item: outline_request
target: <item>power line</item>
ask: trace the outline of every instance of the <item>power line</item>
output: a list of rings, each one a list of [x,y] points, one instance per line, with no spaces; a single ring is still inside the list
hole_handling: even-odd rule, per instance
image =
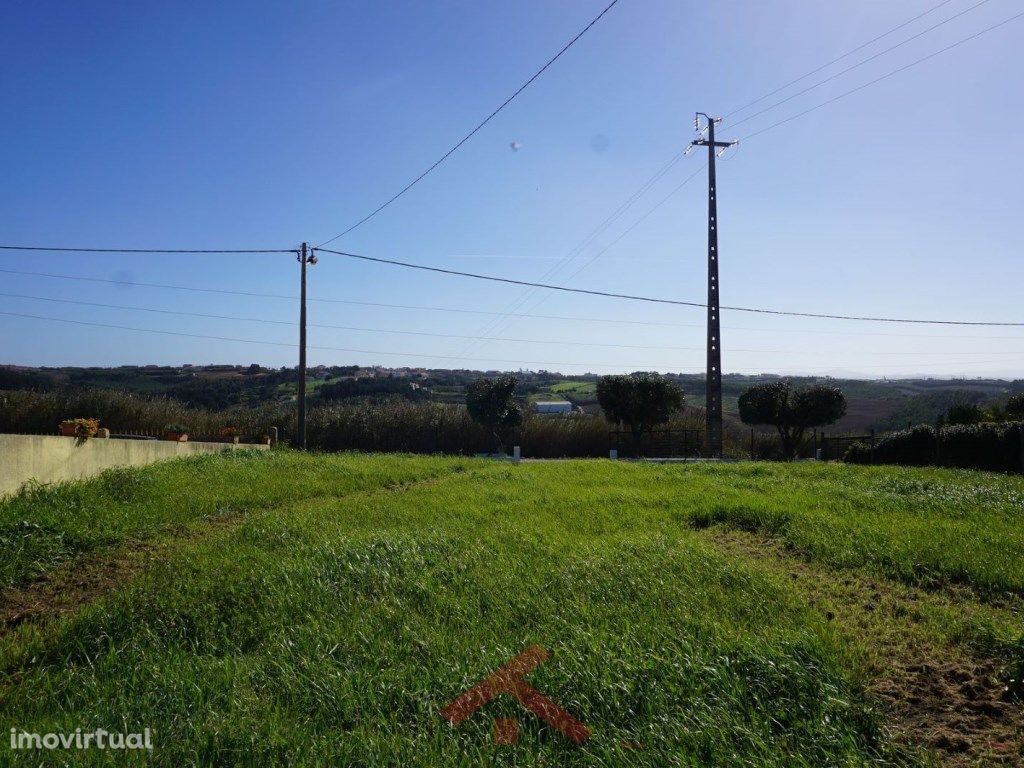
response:
[[[583,346],[607,348],[671,351],[702,351],[704,347],[690,347],[604,343],[559,339],[538,339],[507,337],[480,337],[469,335],[316,323],[309,323],[310,327],[358,332],[404,335],[438,338],[465,339],[481,338],[490,341],[537,344]],[[294,322],[267,318],[205,313],[96,302],[3,292],[0,297],[13,298],[109,309],[145,312],[154,314],[279,325],[291,327]],[[914,350],[897,350],[860,353],[872,355],[931,355],[940,356],[963,355],[1021,355],[1017,352],[943,350],[931,352]],[[800,354],[810,350],[793,350],[762,348],[731,348],[730,353],[781,354]],[[704,327],[693,323],[693,327]]]
[[[574,315],[516,314],[494,311],[424,305],[400,304],[338,299],[308,298],[313,302],[391,309],[505,317],[518,317],[534,319],[651,327],[692,328],[703,328],[704,324],[582,316]],[[8,273],[67,280],[96,282],[122,286],[144,287],[192,292],[209,292],[221,294],[297,301],[297,296],[281,294],[262,293],[129,281],[18,270],[0,269],[0,273]],[[793,333],[819,335],[868,336],[933,339],[937,337],[921,334],[901,334],[870,332],[849,332],[829,330],[735,326],[723,326],[724,330],[774,333]],[[1023,340],[1017,336],[977,336],[957,335],[957,339]],[[291,325],[290,321],[279,321]],[[209,315],[215,319],[221,316]]]
[[[811,70],[783,85],[726,114],[723,120],[756,104],[823,70],[903,28],[949,4],[953,0],[945,0],[923,12],[831,60]]]
[[[340,233],[319,244],[323,246],[348,234],[374,217],[397,200],[450,157],[517,97],[564,54],[606,14],[617,4],[618,0],[612,0],[600,13],[510,96],[435,162],[398,192],[361,219]]]
[[[803,116],[820,108],[828,105],[840,99],[857,92],[888,78],[889,77],[936,56],[997,28],[1018,18],[1023,14],[1019,14],[997,24],[947,47],[935,53],[929,55],[876,79],[871,81],[809,109],[773,124],[767,127],[745,136],[743,140],[748,139]],[[807,73],[785,85],[751,102],[744,106],[729,113],[729,115],[735,114],[761,101],[833,64],[894,32],[948,4],[951,0],[946,0],[932,8],[900,25],[855,48],[825,64]],[[988,1],[989,0],[982,0],[982,2],[948,19],[936,26],[940,26],[945,23]],[[645,218],[666,202],[668,198],[665,198],[651,209],[641,220]],[[609,247],[620,240],[639,223],[639,221],[620,235]],[[827,80],[819,83],[804,91],[801,91],[799,95],[829,81]],[[840,317],[832,319],[842,319],[859,320],[868,318]],[[840,73],[842,74],[870,60],[866,59],[859,64]],[[577,275],[582,270],[578,270],[570,276],[570,280]],[[879,319],[879,321],[904,322],[901,320],[891,320]],[[780,102],[772,107],[757,113],[758,114],[785,102]],[[818,315],[807,314],[803,316],[822,317]],[[725,307],[721,309],[730,309],[735,310],[739,308]],[[915,38],[911,38],[898,45],[904,44]],[[744,122],[754,116],[751,116],[739,122]],[[925,32],[935,28],[934,26]],[[889,51],[894,50],[891,48],[886,50]],[[675,193],[676,189],[668,197]],[[607,250],[606,247],[601,253]],[[917,37],[925,33],[920,33]],[[833,79],[839,75],[828,79]]]
[[[991,0],[979,0],[981,1],[940,22],[884,50],[874,54],[822,80],[794,93],[735,122],[730,124],[734,127],[757,117],[836,79],[917,39],[968,13],[989,2]]]
[[[417,352],[399,352],[310,345],[310,349],[361,354],[420,358],[514,364],[520,365],[565,366],[599,368],[620,368],[636,370],[650,370],[658,367],[654,363],[570,362],[561,362],[505,359],[501,358],[470,358],[458,356],[426,354]],[[0,315],[56,322],[74,325],[207,340],[215,340],[259,345],[295,348],[295,343],[189,333],[111,324],[5,311],[0,311]],[[1003,365],[1006,360],[990,360],[986,361],[971,361],[959,364],[964,366]],[[687,369],[677,368],[673,370],[680,372],[699,372],[704,369],[695,367]],[[858,366],[862,368],[880,368],[891,369],[891,365],[883,366]]]
[[[535,287],[564,292],[660,304],[706,308],[704,303],[659,298],[554,285],[460,271],[328,249],[318,248],[314,250],[360,260],[450,275],[523,286]],[[873,322],[943,325],[1023,327],[1023,322],[966,321],[900,318],[828,314],[766,309],[723,305],[720,309],[770,315]]]
[[[298,300],[298,296],[282,294],[275,294],[224,289],[218,289],[170,284],[141,282],[130,280],[120,280],[87,276],[76,276],[33,271],[0,268],[0,273],[15,274],[60,279],[100,283],[130,287],[134,286],[226,295],[233,295],[260,298],[270,298]]]
[[[0,250],[31,251],[62,252],[113,253],[150,253],[173,254],[235,254],[258,253],[297,253],[297,248],[287,249],[152,249],[60,247],[26,246],[0,245]]]
[[[704,303],[665,299],[544,284],[446,269],[419,264],[355,254],[329,249],[318,248],[321,252],[367,261],[464,277],[559,291],[669,305],[705,308]],[[858,321],[953,326],[1013,327],[1024,327],[1024,322],[966,321],[897,318],[801,312],[744,307],[722,306],[723,310],[736,311],[770,315]],[[169,284],[140,282],[0,268],[0,273],[16,274],[129,286],[135,286],[239,296],[296,300],[292,295],[207,288]],[[504,314],[408,305],[380,304],[320,298],[311,301],[439,311],[458,311],[485,314]],[[549,315],[549,319],[593,320],[589,318],[573,318]],[[632,321],[637,324],[649,324]]]
[[[957,41],[941,49],[907,64],[854,88],[798,113],[751,133],[740,139],[744,141],[804,116],[826,106],[905,71],[915,66],[938,56],[1014,21],[1024,16],[1024,12],[1021,12],[965,38]]]
[[[617,220],[623,216],[635,203],[681,160],[687,155],[681,150],[653,175],[648,179],[614,211],[607,217],[582,241],[555,264],[548,268],[538,280],[545,281],[557,274],[574,260]],[[463,351],[469,353],[479,348],[479,342],[484,341],[484,334],[505,331],[511,324],[511,319],[518,316],[516,311],[523,309],[538,292],[537,288],[530,288],[508,306],[505,315],[487,324],[478,336]],[[606,252],[613,243],[601,250],[587,262],[588,266],[597,257]],[[533,303],[533,309],[540,305],[542,299]],[[622,235],[613,242],[617,242],[625,235]],[[579,270],[572,274],[578,274]]]
[[[167,315],[246,322],[253,322],[293,327],[295,322],[261,318],[160,309],[156,308],[114,304],[11,293],[0,293],[0,297],[14,298],[110,309],[136,311]],[[701,347],[682,347],[601,343],[572,340],[534,339],[499,337],[481,337],[487,340],[520,343],[584,346],[611,348],[675,351],[701,351]],[[473,339],[478,337],[470,335],[440,333],[326,324],[310,323],[310,327],[336,330],[458,339]],[[735,352],[778,353],[783,350],[763,349],[736,349]]]
[[[703,167],[689,176],[651,209],[637,220],[613,240],[588,259],[584,264],[569,275],[568,280],[573,279],[624,238],[680,190],[702,170]],[[650,179],[606,222],[605,227],[623,214],[659,179],[673,167],[686,153],[680,152],[654,176]],[[522,316],[509,312],[506,316],[491,324],[486,331],[502,331],[510,326],[509,319]],[[530,289],[511,309],[521,309],[539,289]],[[558,264],[539,279],[543,280],[560,270],[563,264]],[[589,239],[578,247],[576,255],[571,256],[570,260],[575,258],[593,240]],[[541,305],[543,298],[533,303],[534,308]],[[482,336],[478,339],[483,340]]]
[[[290,300],[298,300],[298,296],[293,295],[206,288],[202,287],[123,280],[0,268],[0,273],[5,273],[65,280],[93,282],[128,287],[141,287],[248,297]],[[380,308],[422,311],[431,311],[475,315],[506,316],[505,312],[421,305],[399,304],[323,298],[308,298],[312,302],[339,304]],[[542,315],[530,314],[520,316],[541,319],[592,322],[612,324],[651,326],[685,327],[689,324],[559,315]]]
[[[573,279],[588,268],[601,256],[617,244],[659,209],[680,191],[684,187],[705,169],[706,163],[687,177],[644,214],[601,250],[596,253],[592,257],[573,273],[568,278]]]
[[[603,368],[626,368],[641,369],[654,367],[652,363],[567,362],[515,360],[497,358],[470,358],[409,352],[358,349],[309,345],[310,349],[362,354],[452,360],[471,360],[485,362],[530,365],[588,367]],[[0,311],[1,315],[57,322],[76,325],[182,337],[294,348],[294,343],[220,336],[154,329],[60,318],[23,313]]]

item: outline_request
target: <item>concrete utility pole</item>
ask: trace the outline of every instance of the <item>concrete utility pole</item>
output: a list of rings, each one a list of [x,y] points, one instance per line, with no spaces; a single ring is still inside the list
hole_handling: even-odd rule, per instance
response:
[[[303,241],[297,258],[301,265],[300,314],[299,364],[298,377],[298,425],[295,446],[301,450],[306,450],[306,362],[307,310],[306,305],[307,283],[307,265],[313,265],[317,263],[316,257],[308,247],[307,243]]]
[[[721,345],[719,299],[719,285],[716,186],[716,153],[738,143],[734,141],[715,141],[715,125],[722,120],[713,118],[703,113],[697,113],[694,120],[695,129],[701,132],[701,137],[691,142],[691,146],[708,146],[708,267],[706,406],[706,450],[709,457],[722,457],[722,430]],[[701,116],[706,120],[707,139],[704,138],[700,126]]]

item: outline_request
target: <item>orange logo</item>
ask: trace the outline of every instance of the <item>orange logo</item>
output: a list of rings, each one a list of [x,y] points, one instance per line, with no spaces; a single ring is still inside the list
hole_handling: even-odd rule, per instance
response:
[[[440,712],[455,727],[501,693],[513,696],[528,710],[532,712],[576,744],[581,744],[589,738],[591,731],[570,714],[527,684],[523,678],[550,657],[550,652],[534,644],[479,683],[460,695]],[[518,723],[514,719],[502,718],[495,721],[495,742],[499,744],[515,744],[518,739]]]

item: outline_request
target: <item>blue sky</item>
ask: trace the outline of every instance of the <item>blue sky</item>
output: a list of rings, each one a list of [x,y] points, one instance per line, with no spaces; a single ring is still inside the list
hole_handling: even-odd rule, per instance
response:
[[[0,11],[0,98],[6,117],[0,124],[0,241],[6,244],[179,248],[290,247],[335,236],[407,183],[504,99],[605,6],[605,1],[481,3],[466,2],[130,3],[7,2]],[[740,1],[621,0],[587,35],[447,162],[384,212],[331,247],[502,276],[695,301],[705,297],[706,182],[697,152],[681,160],[595,238],[587,237],[691,140],[694,110],[725,114],[937,4],[938,0]],[[718,163],[722,303],[827,313],[1022,322],[1024,170],[1019,72],[1024,71],[1023,18],[749,141]],[[324,256],[309,274],[311,298],[531,315],[524,317],[311,302],[310,345],[310,363],[588,371],[703,369],[703,310],[535,291]],[[907,374],[1024,376],[1024,328],[955,328],[783,318],[723,311],[723,369],[728,372],[853,372],[880,377]],[[0,361],[25,365],[229,363],[295,364],[292,326],[83,306],[4,296],[7,312],[282,344],[194,339],[1,315]],[[297,293],[298,264],[287,254],[202,256],[0,253],[0,268],[275,294]],[[197,293],[0,273],[0,293],[293,322],[296,301]],[[1023,11],[1019,1],[990,0],[928,34],[733,129],[752,108],[721,123],[719,137],[739,139]],[[800,84],[804,88],[978,3],[952,0],[916,22]]]

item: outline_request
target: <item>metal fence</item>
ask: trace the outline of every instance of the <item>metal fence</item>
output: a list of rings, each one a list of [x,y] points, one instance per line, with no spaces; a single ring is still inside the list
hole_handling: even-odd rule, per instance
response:
[[[826,461],[837,460],[842,460],[850,446],[857,442],[870,446],[872,459],[870,463],[873,463],[874,448],[879,438],[876,436],[875,429],[866,434],[838,434],[828,435],[823,432],[820,437],[819,446],[821,459]]]
[[[693,458],[701,456],[703,443],[701,430],[693,429],[665,429],[646,432],[638,442],[630,431],[609,431],[609,449],[617,451],[618,456],[624,458]]]

